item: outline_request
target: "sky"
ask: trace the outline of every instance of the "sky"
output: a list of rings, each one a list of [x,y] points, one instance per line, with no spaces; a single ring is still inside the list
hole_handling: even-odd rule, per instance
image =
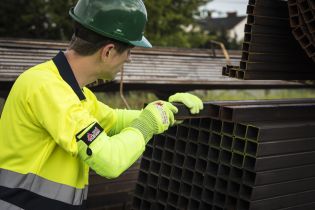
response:
[[[219,11],[224,13],[229,12],[237,11],[238,15],[245,15],[248,2],[248,0],[213,0],[212,2],[208,3],[205,7],[206,9]],[[213,17],[223,16],[226,14],[222,14],[215,12],[214,14],[213,12]]]

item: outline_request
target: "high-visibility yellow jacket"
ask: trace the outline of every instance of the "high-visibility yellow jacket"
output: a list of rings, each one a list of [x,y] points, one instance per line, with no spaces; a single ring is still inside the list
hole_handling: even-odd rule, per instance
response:
[[[63,53],[59,52],[54,59],[38,65],[24,72],[17,80],[12,88],[4,107],[0,124],[0,209],[29,209],[34,210],[41,209],[82,209],[86,201],[89,169],[90,162],[84,162],[78,155],[79,151],[76,136],[86,129],[95,124],[101,127],[104,131],[92,137],[102,138],[97,147],[102,149],[104,162],[97,162],[99,168],[93,168],[102,175],[110,178],[117,176],[132,164],[143,152],[145,144],[142,134],[136,129],[126,128],[131,121],[138,115],[140,111],[115,110],[98,101],[93,93],[87,88],[80,88]]]

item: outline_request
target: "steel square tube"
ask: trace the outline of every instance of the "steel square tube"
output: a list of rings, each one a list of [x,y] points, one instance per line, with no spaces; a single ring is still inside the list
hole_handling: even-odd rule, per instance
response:
[[[288,50],[290,50],[290,46],[289,45],[279,44],[269,44],[248,42],[244,42],[242,46],[242,51],[243,51],[251,53],[259,53],[278,54],[288,54]],[[230,74],[232,70],[231,68],[230,72]]]
[[[223,179],[227,179],[229,178],[230,170],[231,167],[227,165],[221,164],[220,163],[218,173],[218,177],[225,178]]]
[[[152,204],[148,201],[144,200],[141,202],[141,206],[140,209],[150,209],[151,205]]]
[[[188,142],[178,139],[177,140],[175,144],[175,151],[179,153],[185,154],[187,143]],[[165,150],[165,152],[169,152],[167,151]],[[170,151],[169,153],[171,153]]]
[[[226,195],[222,193],[218,192],[215,192],[214,197],[214,201],[215,205],[219,206],[220,207],[224,208],[225,201],[226,199]]]
[[[305,70],[297,70],[300,69],[305,69],[310,65],[307,63],[303,64],[281,63],[261,62],[241,61],[240,64],[240,70],[249,71],[266,71],[266,74],[268,71],[277,72],[283,72],[281,71],[288,72],[309,72],[309,73],[313,72],[313,69]]]
[[[159,177],[159,189],[161,189],[167,191],[169,190],[170,180],[169,178],[161,177]]]
[[[194,172],[193,180],[193,184],[197,186],[203,187],[204,175],[204,173]]]
[[[178,125],[177,131],[177,135],[176,137],[177,139],[181,139],[186,140],[188,138],[189,128],[181,125]],[[161,135],[156,135],[159,136]]]
[[[176,167],[172,167],[171,176],[172,178],[177,180],[181,180],[183,176],[183,169],[175,166]]]
[[[243,166],[244,160],[244,156],[237,153],[232,153],[231,165],[238,168],[242,168]]]
[[[142,184],[146,185],[148,180],[148,173],[146,173],[140,170],[139,173],[137,182]]]
[[[188,183],[192,183],[193,178],[194,174],[194,171],[193,171],[186,169],[183,171],[182,181]]]
[[[235,209],[237,204],[237,197],[231,196],[227,196],[226,202],[225,205],[226,209],[231,210],[231,209]]]
[[[198,144],[198,148],[197,151],[198,157],[203,159],[207,160],[208,155],[209,147],[208,145],[200,144]]]
[[[229,181],[228,184],[228,191],[229,195],[231,195],[235,197],[239,197],[240,189],[240,185],[241,187],[240,183],[232,181]]]
[[[189,129],[189,133],[188,137],[189,141],[192,141],[197,142],[198,141],[198,137],[199,131],[197,129],[191,128]]]
[[[288,155],[280,155],[267,157],[255,158],[249,156],[245,156],[244,165],[244,169],[256,172],[263,171],[278,169],[291,167],[303,165],[314,164],[315,162],[315,152],[305,152],[301,153],[296,153]]]
[[[247,125],[240,123],[236,123],[236,124],[233,134],[234,132],[234,136],[240,138],[245,138],[246,135]]]
[[[198,118],[190,118],[190,127],[192,128],[199,129],[200,125],[200,120],[202,119]]]
[[[267,142],[263,143],[259,143],[256,147],[256,157],[268,156],[275,155],[279,155],[284,154],[282,155],[288,154],[302,152],[308,152],[315,151],[315,137],[310,138],[300,139],[296,139],[281,141]],[[254,154],[252,149],[254,149],[250,147],[254,145],[249,145],[249,154]]]
[[[248,125],[246,135],[246,139],[248,139],[259,142],[265,142],[279,140],[285,140],[303,138],[310,138],[314,137],[315,121],[310,121],[304,120],[302,121],[282,121],[256,122],[252,122]]]
[[[199,159],[198,157],[196,164],[196,171],[200,172],[202,173],[206,171],[207,163],[207,161],[202,159]]]
[[[202,110],[196,115],[191,114],[189,108],[187,108],[184,104],[180,103],[173,103],[173,105],[174,105],[178,108],[178,112],[174,115],[175,119],[179,120],[192,119],[196,118],[198,119],[203,118],[207,118],[211,112],[211,111],[210,107],[206,104],[204,104],[204,109]],[[196,124],[194,124],[192,125],[197,127],[200,125]],[[198,122],[198,121],[199,120],[195,121]]]
[[[162,160],[163,150],[159,149],[157,147],[153,149],[153,153],[152,156],[153,160],[160,161]]]
[[[157,200],[162,202],[165,203],[167,202],[168,192],[160,189],[158,189],[157,196]]]
[[[153,174],[159,175],[161,166],[161,163],[160,162],[152,161],[151,162],[150,169],[150,173],[155,173]]]
[[[293,53],[289,54],[275,54],[257,53],[249,53],[244,51],[243,53],[242,51],[242,61],[257,62],[261,62],[280,63],[290,63],[297,62],[298,58],[298,55],[294,55]],[[291,42],[293,41],[295,40],[291,40]]]
[[[292,4],[290,5],[289,6],[289,11],[290,17],[294,16],[298,16],[300,12],[299,11],[297,4]]]
[[[143,154],[143,156],[147,158],[148,159],[152,159],[153,149],[153,147],[147,144],[146,148]]]
[[[260,25],[250,24],[245,24],[245,28],[244,31],[245,33],[258,34],[268,35],[281,36],[290,35],[290,28],[285,28],[269,26]]]
[[[215,177],[217,176],[219,164],[215,163],[211,161],[209,161],[207,165],[206,173],[211,175]]]
[[[133,202],[132,205],[134,209],[140,209],[142,200],[143,199],[139,198],[135,195],[133,198]]]
[[[170,151],[174,151],[175,147],[175,145],[176,139],[172,137],[167,137],[165,144],[165,149],[168,149]]]
[[[213,147],[220,149],[221,141],[221,135],[217,133],[213,132],[211,133],[210,142],[210,146]]]
[[[271,26],[280,27],[282,28],[287,27],[289,28],[290,26],[288,18],[272,18],[268,16],[263,16],[253,15],[249,14],[247,17],[247,24],[253,24],[260,25]]]
[[[213,202],[214,195],[214,191],[204,188],[202,194],[201,200],[208,204],[212,204]]]
[[[219,160],[220,153],[220,149],[212,147],[210,147],[208,154],[208,159],[214,162],[218,162]]]
[[[137,184],[135,187],[134,194],[137,196],[142,197],[144,195],[145,187],[141,186],[143,185]]]
[[[183,182],[182,182],[180,186],[180,192],[185,196],[190,197],[191,193],[192,187],[190,184]]]
[[[191,156],[195,157],[197,153],[198,145],[196,143],[190,142],[186,145],[186,154]]]
[[[235,167],[231,167],[230,171],[230,175],[229,179],[234,181],[241,182],[243,177],[243,170],[239,168]]]
[[[180,191],[180,182],[172,179],[170,182],[169,188],[169,192],[170,191],[175,194],[178,194]]]
[[[292,167],[288,168],[272,170],[269,171],[255,172],[244,170],[243,181],[246,185],[252,186],[256,186],[272,184],[281,182],[285,182],[294,180],[298,180],[308,178],[315,177],[315,164],[310,164],[312,165],[308,165]]]
[[[173,153],[169,151],[165,150],[163,156],[163,160],[161,161],[171,164],[173,164],[174,157],[174,153]]]
[[[171,138],[176,138],[177,128],[177,126],[172,126],[174,127],[169,127],[169,129],[164,133],[162,134],[164,135]]]
[[[264,121],[270,120],[274,121],[278,120],[282,120],[315,119],[315,104],[279,104],[277,105],[248,105],[230,106],[226,106],[222,108],[222,116],[221,114],[222,119],[229,121],[237,122]]]
[[[206,129],[204,130],[209,131],[211,127],[211,120],[210,116],[206,118],[201,118],[200,121],[201,119],[200,124],[200,128],[202,129]]]
[[[150,173],[148,177],[148,185],[153,187],[157,187],[158,185],[158,176],[154,175],[155,174]]]
[[[150,167],[150,160],[148,159],[143,156],[141,159],[140,168],[145,171],[149,171]]]
[[[202,194],[202,189],[203,191],[202,187],[201,187],[194,185],[193,184],[192,191],[192,196],[191,196],[192,198],[197,200],[201,200]]]
[[[218,178],[216,179],[215,190],[216,192],[220,192],[224,194],[228,193],[227,192],[228,186],[228,181],[224,179],[220,178]]]
[[[246,13],[251,15],[264,16],[276,18],[286,18],[290,15],[288,15],[288,10],[286,10],[286,8],[281,7],[283,6],[276,8],[278,7],[271,8],[273,7],[264,7],[263,5],[258,7],[256,5],[256,7],[252,5],[249,5],[248,4]]]
[[[169,193],[168,196],[167,202],[173,206],[177,206],[177,203],[179,199],[179,195],[174,193]]]
[[[232,150],[233,137],[226,135],[222,135],[221,138],[221,144],[220,146],[221,148],[231,152]]]
[[[300,72],[302,73],[296,72],[273,72],[269,71],[268,73],[264,71],[239,71],[236,73],[238,73],[237,77],[238,79],[251,80],[311,80],[315,79],[315,74],[313,73],[306,73]]]
[[[212,209],[213,210],[224,210],[224,207],[220,206],[214,205]]]
[[[257,142],[247,141],[246,140],[246,145],[245,154],[248,156],[256,157],[257,156],[258,144]]]
[[[200,205],[200,201],[199,200],[191,199],[189,200],[188,209],[198,209]]]
[[[211,126],[211,131],[216,131],[214,132],[220,133],[222,129],[222,121],[220,120],[213,119]]]
[[[149,187],[149,186],[145,188],[145,192],[144,196],[146,200],[151,200],[153,199],[154,201],[157,195],[157,189],[152,187]]]
[[[297,4],[300,9],[301,11],[302,9],[302,12],[306,11],[310,9],[310,7],[307,1],[308,0],[299,0],[297,3]]]
[[[239,138],[235,137],[234,139],[233,137],[233,145],[232,149],[233,153],[237,153],[238,154],[243,155],[245,154],[245,150],[246,140]]]
[[[169,177],[170,177],[172,169],[172,166],[167,164],[163,163],[161,167],[161,175],[168,178]]]
[[[280,44],[278,43],[286,44],[290,44],[294,40],[292,36],[282,35],[284,36],[279,35],[267,34],[261,34],[245,33],[244,40],[244,42],[249,43],[269,44],[275,44],[273,43]],[[290,53],[285,53],[288,54],[292,54]]]
[[[268,7],[273,7],[280,8],[278,7],[285,8],[287,6],[287,2],[283,1],[266,0],[249,0],[249,3],[247,4],[259,7],[261,6]]]
[[[208,210],[212,209],[212,205],[204,202],[202,202],[199,209],[206,210],[207,210],[210,209]]]
[[[233,136],[233,133],[235,124],[232,122],[223,121],[222,128],[222,133],[228,135]]]
[[[210,138],[211,134],[210,132],[202,131],[200,131],[198,137],[198,142],[203,144],[208,145],[209,143]]]
[[[232,152],[230,151],[224,150],[224,149],[220,151],[219,162],[222,163],[227,164],[227,165],[231,164],[232,154]]]
[[[315,202],[311,202],[311,203],[302,204],[302,205],[293,206],[286,208],[280,209],[283,210],[294,210],[298,209],[305,210],[314,210],[315,208]]]
[[[175,153],[174,164],[174,165],[179,167],[183,167],[184,163],[185,157],[183,154]]]
[[[194,157],[186,156],[184,162],[184,167],[191,170],[195,170],[196,160],[196,158]]]
[[[204,187],[207,189],[214,190],[216,181],[216,177],[209,175],[205,175],[204,182]]]
[[[183,209],[187,208],[189,202],[189,198],[188,198],[184,196],[180,196],[178,203],[178,207],[181,209]]]
[[[275,184],[259,186],[252,187],[244,185],[241,186],[240,195],[241,198],[245,200],[252,201],[266,199],[296,193],[302,192],[315,189],[315,179],[314,177],[309,179],[297,180],[288,182],[284,182]]]

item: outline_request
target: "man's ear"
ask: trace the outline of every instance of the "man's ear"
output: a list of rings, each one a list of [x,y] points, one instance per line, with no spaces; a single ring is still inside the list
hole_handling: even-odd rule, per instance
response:
[[[115,48],[114,44],[106,44],[108,45],[104,45],[100,50],[101,54],[101,58],[102,60],[107,59],[110,57],[113,52],[114,46]]]

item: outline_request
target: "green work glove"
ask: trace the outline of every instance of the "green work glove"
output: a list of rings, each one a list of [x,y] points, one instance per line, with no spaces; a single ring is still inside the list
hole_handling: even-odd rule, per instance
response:
[[[180,102],[184,104],[184,105],[190,109],[191,114],[198,114],[203,108],[203,103],[200,98],[199,98],[196,96],[189,93],[177,93],[169,97],[168,101],[171,102]]]
[[[133,127],[139,130],[143,135],[146,142],[147,142],[151,139],[154,134],[158,134],[162,133],[175,123],[174,114],[178,113],[178,110],[175,106],[168,102],[162,101],[156,101],[147,105],[141,113],[140,116],[131,123],[130,127]]]

